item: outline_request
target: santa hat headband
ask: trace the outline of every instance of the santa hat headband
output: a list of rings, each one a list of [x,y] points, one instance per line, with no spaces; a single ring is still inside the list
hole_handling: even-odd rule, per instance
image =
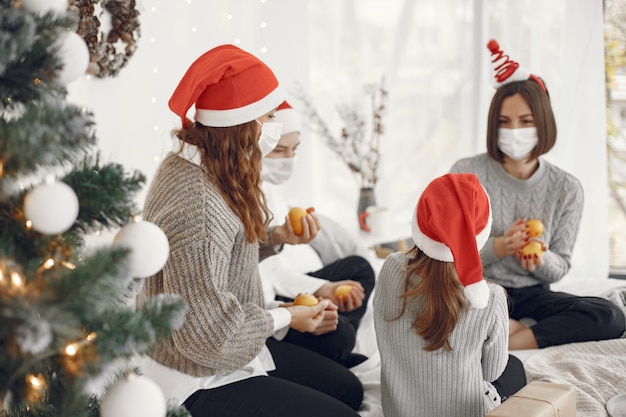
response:
[[[221,45],[210,50],[199,57],[192,63],[179,83],[169,101],[169,108],[180,117],[184,127],[192,122],[185,115],[195,103],[195,120],[205,126],[220,127],[234,126],[251,121],[273,110],[284,100],[278,81],[270,68],[255,56],[233,45]]]
[[[441,261],[454,262],[457,274],[465,289],[465,295],[473,308],[483,308],[488,304],[489,290],[483,278],[482,264],[479,252],[489,238],[492,220],[489,198],[475,174],[447,174],[434,180],[426,187],[419,200],[412,218],[412,237],[418,248],[431,258]]]
[[[512,59],[500,49],[498,42],[494,39],[492,39],[488,42],[487,46],[491,53],[493,68],[495,72],[494,79],[495,79],[494,83],[496,88],[508,83],[532,79],[538,83],[542,88],[543,90],[547,92],[544,82],[541,78],[533,74],[528,70]]]
[[[283,123],[281,134],[282,135],[294,132],[301,133],[301,121],[298,112],[294,109],[291,106],[287,101],[283,101],[274,114],[274,121]]]

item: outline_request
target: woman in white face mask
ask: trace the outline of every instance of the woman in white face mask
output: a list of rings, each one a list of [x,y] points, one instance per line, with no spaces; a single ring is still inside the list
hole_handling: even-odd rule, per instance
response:
[[[594,341],[620,337],[624,330],[625,322],[623,313],[611,302],[596,297],[582,297],[550,291],[550,285],[562,279],[570,269],[573,250],[581,220],[584,196],[581,184],[577,178],[548,162],[542,156],[552,149],[556,141],[557,130],[548,92],[543,81],[504,54],[494,40],[487,44],[492,53],[497,88],[490,106],[487,125],[487,153],[458,161],[452,166],[451,172],[475,173],[489,194],[493,210],[493,224],[490,238],[481,253],[485,277],[505,287],[509,293],[511,322],[509,341],[510,349],[530,349],[575,342]],[[539,219],[544,225],[543,233],[539,238],[531,237],[526,222],[530,219]],[[540,242],[540,251],[532,254],[521,250],[530,241]],[[529,327],[519,322],[523,318],[531,318],[537,323]]]
[[[277,346],[272,336],[275,331],[292,328],[302,332],[315,331],[323,322],[323,311],[329,302],[324,300],[315,306],[266,306],[259,274],[260,244],[270,250],[280,243],[306,243],[318,233],[319,225],[314,215],[303,221],[303,234],[297,236],[288,222],[270,228],[270,214],[260,187],[261,156],[275,146],[280,134],[272,116],[284,98],[274,73],[259,59],[233,45],[221,45],[208,51],[193,62],[180,81],[169,101],[170,109],[181,118],[182,126],[174,132],[177,148],[164,157],[151,182],[144,206],[144,219],[156,224],[166,233],[170,248],[169,258],[162,270],[145,280],[137,298],[139,304],[152,297],[176,294],[182,298],[187,308],[180,327],[158,343],[139,364],[144,374],[156,382],[169,400],[186,408],[193,417],[223,416],[228,417],[251,416],[277,417],[293,414],[311,417],[325,415],[356,417],[363,395],[361,383],[354,374],[327,358],[293,345]],[[193,105],[195,109],[194,121],[187,119],[187,113]],[[291,365],[295,357],[300,361],[297,371]],[[294,403],[303,409],[294,411]]]
[[[281,342],[298,345],[323,355],[349,368],[367,359],[364,355],[353,353],[356,340],[356,331],[367,308],[367,302],[374,286],[375,274],[366,256],[366,249],[360,246],[351,235],[332,220],[316,213],[322,226],[318,235],[307,245],[287,245],[281,254],[268,258],[259,264],[266,302],[269,306],[277,300],[290,301],[299,293],[309,293],[330,301],[329,307],[325,310],[323,323],[313,332],[303,332],[288,330],[274,335]],[[269,207],[278,223],[287,215],[290,203],[283,194],[281,185],[291,177],[296,159],[296,151],[300,144],[301,125],[299,115],[287,102],[282,102],[275,114],[275,121],[283,124],[282,135],[276,147],[263,158],[261,171],[262,187]],[[348,285],[353,288],[346,298],[336,297],[335,290],[342,285]]]

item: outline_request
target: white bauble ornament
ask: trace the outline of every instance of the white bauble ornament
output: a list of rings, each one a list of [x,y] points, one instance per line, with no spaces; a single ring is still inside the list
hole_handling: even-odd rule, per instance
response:
[[[21,0],[22,5],[25,9],[35,13],[45,13],[49,11],[53,11],[57,14],[60,14],[66,12],[68,8],[68,2],[65,0]]]
[[[75,32],[71,31],[66,31],[60,35],[58,40],[59,44],[59,58],[62,63],[62,67],[57,75],[57,79],[60,84],[66,85],[86,74],[87,69],[90,61],[89,49],[82,37]]]
[[[26,219],[31,221],[33,229],[43,234],[52,235],[64,232],[72,226],[77,218],[79,210],[79,205],[78,198],[72,188],[68,185],[62,182],[55,182],[53,183],[40,185],[32,189],[26,196],[24,202],[24,211]]]
[[[104,394],[100,407],[100,417],[165,417],[167,410],[166,400],[163,393],[158,385],[147,377],[141,376],[132,373],[127,375],[115,384]]]
[[[114,244],[128,247],[131,249],[130,258],[130,273],[132,277],[145,278],[155,274],[163,268],[169,256],[169,243],[167,238],[163,231],[153,223],[146,221],[142,221],[126,225],[118,232],[114,239]]]

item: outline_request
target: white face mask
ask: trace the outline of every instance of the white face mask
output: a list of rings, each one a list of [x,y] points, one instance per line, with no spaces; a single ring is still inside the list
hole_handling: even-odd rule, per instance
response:
[[[498,128],[498,148],[506,155],[513,160],[520,161],[526,158],[532,150],[538,144],[538,139],[536,127],[535,127],[513,129],[503,128]]]
[[[295,157],[288,158],[263,158],[262,163],[261,180],[277,185],[286,182],[291,176],[293,172],[294,162]]]
[[[261,126],[261,134],[259,140],[259,146],[261,150],[263,156],[265,156],[271,152],[276,146],[280,140],[282,128],[283,124],[279,122],[269,122],[261,123],[260,121],[256,120]]]

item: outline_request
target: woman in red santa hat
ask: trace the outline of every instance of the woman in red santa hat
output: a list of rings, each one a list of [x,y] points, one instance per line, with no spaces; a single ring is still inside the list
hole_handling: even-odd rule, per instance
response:
[[[272,121],[275,110],[284,99],[273,72],[258,58],[233,45],[222,45],[208,51],[192,63],[172,95],[168,106],[182,119],[182,127],[175,132],[179,147],[164,158],[149,187],[144,209],[144,219],[157,224],[167,235],[170,246],[170,257],[161,271],[146,279],[138,297],[138,301],[161,294],[179,295],[188,306],[182,325],[157,345],[141,364],[144,374],[156,381],[170,400],[187,408],[195,416],[356,416],[363,397],[361,382],[346,368],[323,356],[298,346],[278,342],[269,337],[276,331],[288,326],[299,331],[313,331],[323,322],[324,310],[331,302],[323,300],[316,306],[285,306],[266,310],[258,270],[259,258],[275,253],[285,243],[307,243],[319,232],[319,222],[313,214],[303,220],[303,234],[297,237],[290,223],[268,228],[271,217],[260,187],[261,157],[274,148],[280,136],[280,125]],[[187,113],[193,105],[195,109],[194,121],[187,119]]]
[[[375,273],[367,258],[367,250],[340,225],[329,218],[318,214],[318,219],[323,226],[316,237],[307,245],[290,245],[279,255],[266,258],[259,266],[267,303],[274,303],[278,300],[292,300],[300,293],[308,293],[331,300],[338,308],[326,311],[323,323],[313,332],[302,332],[286,328],[283,334],[274,335],[282,341],[303,346],[322,354],[350,368],[364,362],[368,357],[353,351],[356,341],[356,332],[366,311],[368,301],[375,284]],[[280,219],[288,213],[290,201],[282,189],[291,176],[296,162],[296,151],[300,145],[301,121],[297,111],[286,100],[277,108],[274,121],[282,123],[281,137],[276,147],[263,158],[261,171],[262,187],[271,211]],[[338,297],[334,290],[343,285],[348,285],[351,289],[347,296]]]
[[[542,79],[534,75],[504,54],[495,40],[491,40],[488,45],[494,66],[496,91],[492,99],[487,122],[487,153],[460,160],[453,165],[451,172],[475,173],[490,195],[494,213],[491,235],[481,254],[486,278],[505,287],[510,298],[511,333],[510,349],[531,349],[576,342],[595,341],[617,338],[623,334],[625,325],[624,313],[614,304],[598,297],[581,297],[551,290],[549,285],[562,279],[571,268],[571,257],[581,221],[583,206],[583,190],[579,180],[541,157],[553,147],[556,141],[557,130],[548,92]],[[541,238],[530,236],[527,219],[538,219],[544,226]],[[541,243],[541,252],[532,254],[521,250],[530,240]],[[528,326],[520,322],[524,318],[530,318],[534,324]]]
[[[526,382],[523,366],[518,359],[508,354],[508,314],[506,294],[502,286],[484,281],[479,251],[487,240],[491,229],[491,210],[488,196],[474,174],[447,174],[432,181],[422,193],[411,220],[414,246],[411,250],[388,255],[380,271],[373,302],[376,336],[381,358],[381,382],[382,404],[385,417],[483,417],[505,398],[518,391]]]

